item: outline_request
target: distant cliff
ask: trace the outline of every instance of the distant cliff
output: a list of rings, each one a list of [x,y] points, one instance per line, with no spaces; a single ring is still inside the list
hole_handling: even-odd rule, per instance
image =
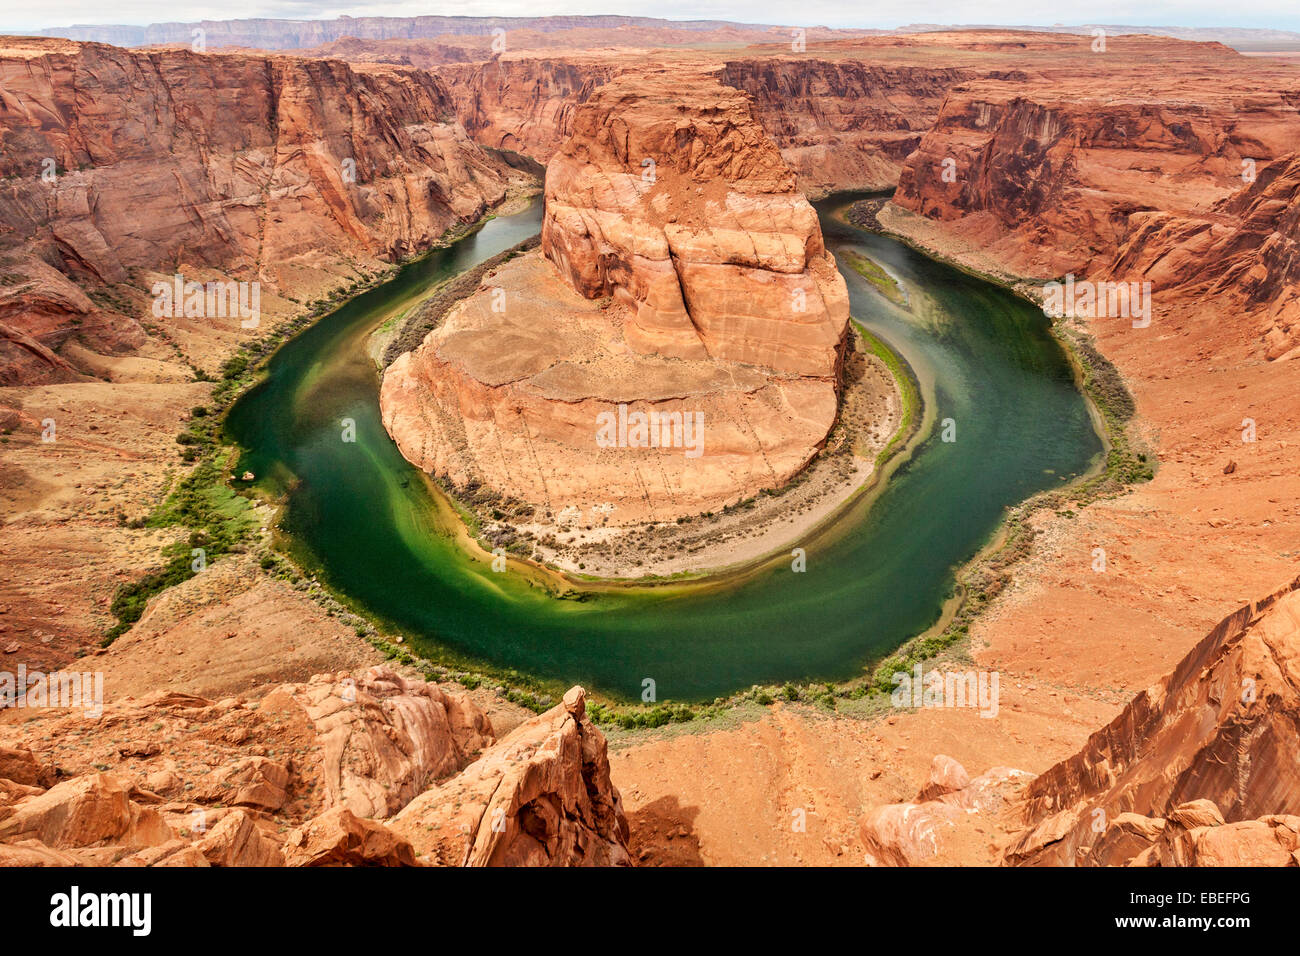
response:
[[[653,17],[597,16],[491,17],[433,16],[403,17],[340,17],[333,19],[311,20],[266,19],[260,18],[163,23],[140,26],[116,25],[78,25],[43,30],[43,36],[135,46],[191,42],[194,29],[202,29],[208,47],[234,46],[264,49],[291,49],[311,47],[347,37],[372,40],[425,38],[450,35],[491,34],[494,29],[524,29],[545,32],[582,28],[666,27],[675,30],[703,32],[741,27],[764,33],[782,28],[715,20],[670,21]]]
[[[441,82],[427,73],[357,72],[342,62],[245,55],[205,56],[185,51],[133,52],[96,44],[31,39],[0,53],[0,255],[5,262],[0,300],[0,381],[11,382],[67,373],[53,354],[74,333],[108,349],[140,338],[134,318],[120,315],[108,323],[80,289],[129,281],[134,269],[169,271],[182,263],[208,267],[284,290],[295,287],[294,265],[329,271],[353,258],[394,260],[432,245],[453,224],[474,221],[505,193],[508,170],[466,138]]]

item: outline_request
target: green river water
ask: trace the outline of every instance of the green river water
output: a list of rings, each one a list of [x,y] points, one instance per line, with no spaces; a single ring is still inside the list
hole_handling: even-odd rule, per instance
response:
[[[597,589],[584,601],[556,599],[514,568],[502,574],[468,557],[424,476],[403,459],[379,423],[377,372],[364,347],[371,331],[418,300],[431,284],[467,269],[538,231],[541,203],[518,215],[493,219],[474,235],[405,267],[389,282],[359,296],[285,344],[268,363],[266,379],[238,400],[226,419],[227,436],[244,449],[238,468],[255,472],[260,490],[284,498],[280,537],[298,561],[366,612],[401,630],[414,648],[635,699],[645,678],[654,678],[659,700],[705,700],[757,683],[848,678],[935,623],[954,587],[955,571],[987,542],[1009,507],[1042,490],[1085,472],[1103,448],[1063,353],[1040,310],[999,288],[934,261],[896,241],[856,230],[831,215],[854,197],[838,195],[817,205],[829,247],[855,249],[885,267],[909,294],[909,310],[896,307],[845,266],[854,318],[901,354],[916,372],[930,420],[953,419],[956,441],[944,442],[938,424],[897,467],[878,496],[860,496],[829,527],[805,542],[807,571],[794,573],[788,555],[738,579],[669,587]],[[343,418],[356,421],[356,442],[341,441]]]

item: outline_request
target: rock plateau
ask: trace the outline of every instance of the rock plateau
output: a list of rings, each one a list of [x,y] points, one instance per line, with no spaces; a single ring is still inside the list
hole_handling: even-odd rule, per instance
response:
[[[617,524],[664,520],[709,511],[782,485],[808,464],[836,420],[840,365],[848,333],[847,289],[823,243],[815,213],[796,186],[795,177],[754,117],[749,97],[708,77],[655,73],[619,77],[598,88],[574,115],[574,136],[549,163],[541,250],[506,263],[416,348],[387,369],[381,395],[384,423],[408,459],[459,487],[484,486],[557,515],[573,512]],[[638,447],[635,431],[599,439],[600,422],[633,420],[638,413],[685,421],[687,431],[651,428],[654,447]]]

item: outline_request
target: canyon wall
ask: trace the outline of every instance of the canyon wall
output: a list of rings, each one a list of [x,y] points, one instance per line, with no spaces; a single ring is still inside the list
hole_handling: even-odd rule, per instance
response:
[[[787,55],[728,60],[717,74],[720,81],[752,95],[756,115],[791,167],[798,173],[801,187],[812,196],[839,190],[886,190],[898,183],[904,161],[934,122],[948,89],[975,73],[967,68],[877,64],[865,59],[828,59]]]
[[[1265,162],[1294,148],[1300,119],[1282,92],[1262,92],[1240,103],[1225,96],[1189,103],[1154,103],[1138,97],[1105,100],[1068,96],[986,79],[959,87],[947,97],[936,121],[904,168],[895,199],[897,205],[984,239],[1014,272],[1048,277],[1106,267],[1125,238],[1132,214],[1153,210],[1184,214],[1198,208],[1208,212],[1213,204],[1241,185],[1243,158]]]
[[[711,511],[786,482],[812,459],[836,419],[840,366],[848,332],[847,288],[825,248],[815,213],[796,187],[795,177],[753,116],[748,96],[707,76],[657,72],[624,76],[598,87],[573,117],[573,136],[548,166],[541,251],[522,254],[488,274],[478,292],[454,306],[417,349],[398,358],[386,372],[380,397],[384,423],[408,460],[462,488],[485,487],[536,506],[539,519],[626,526]],[[645,422],[652,414],[673,422],[663,430]]]
[[[615,59],[596,56],[570,55],[561,57],[502,56],[485,62],[441,66],[436,72],[445,84],[459,120],[473,139],[485,146],[521,153],[545,165],[565,141],[573,134],[572,121],[575,109],[589,98],[593,90],[626,68]]]
[[[1256,179],[1200,215],[1178,215],[1161,212],[1134,214],[1114,259],[1105,272],[1120,277],[1139,276],[1157,287],[1191,299],[1222,300],[1226,306],[1253,316],[1268,360],[1300,357],[1300,153],[1290,153],[1256,169]]]
[[[1119,42],[1113,52],[1092,57],[1093,73],[1086,80],[1060,69],[1027,74],[1022,82],[989,76],[961,84],[948,95],[934,124],[904,165],[894,206],[943,225],[936,235],[940,251],[960,257],[973,250],[970,264],[1013,276],[1052,280],[1068,273],[1093,280],[1150,281],[1157,309],[1188,308],[1212,300],[1255,317],[1236,325],[1259,340],[1270,359],[1295,353],[1300,309],[1294,286],[1294,251],[1297,240],[1296,143],[1300,141],[1300,79],[1284,64],[1250,60],[1216,45],[1190,45],[1139,37]],[[1135,65],[1164,51],[1170,70],[1156,74]],[[888,228],[910,231],[905,217],[888,208],[881,220]],[[1082,72],[1087,53],[1075,54]]]
[[[1093,734],[1081,751],[1038,776],[1026,789],[1025,804],[1030,827],[1006,850],[1006,861],[1022,865],[1061,865],[1186,864],[1193,861],[1205,839],[1220,862],[1297,865],[1300,847],[1300,696],[1296,691],[1300,652],[1300,582],[1299,578],[1285,588],[1228,616],[1190,652],[1169,676],[1136,697],[1110,724]],[[1248,824],[1220,834],[1207,831],[1225,824]],[[1271,847],[1271,860],[1250,858]]]
[[[971,68],[876,64],[864,59],[774,55],[727,59],[680,53],[666,63],[664,57],[634,50],[616,54],[601,51],[541,54],[509,54],[480,63],[452,63],[435,67],[447,84],[459,119],[473,138],[484,145],[522,153],[546,164],[571,134],[575,108],[587,100],[594,89],[618,74],[662,67],[689,75],[707,74],[750,95],[755,116],[799,177],[800,187],[813,196],[836,190],[883,190],[896,185],[905,159],[935,119],[948,88],[977,72]],[[380,56],[375,45],[360,44],[360,49],[338,51],[347,58],[358,59]],[[439,54],[431,52],[410,61],[420,66]]]
[[[586,714],[584,689],[575,686],[557,707],[519,726],[462,773],[414,800],[391,820],[392,831],[408,840],[426,862],[473,866],[618,866],[631,864],[627,846],[629,830],[618,789],[612,784],[605,737]]]
[[[505,194],[509,170],[470,142],[455,117],[444,86],[431,75],[417,72],[355,71],[341,62],[238,55],[206,56],[183,51],[143,53],[50,40],[22,40],[0,49],[0,272],[0,323],[3,327],[0,381],[11,382],[57,377],[64,371],[52,356],[70,337],[107,351],[139,344],[143,334],[134,316],[90,302],[82,291],[136,281],[141,271],[169,273],[183,265],[212,268],[283,291],[299,288],[307,271],[352,275],[356,266],[394,260],[426,248],[454,224],[472,222]]]

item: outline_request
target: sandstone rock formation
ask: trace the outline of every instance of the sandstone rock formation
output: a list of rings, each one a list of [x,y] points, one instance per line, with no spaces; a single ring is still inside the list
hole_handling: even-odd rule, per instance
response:
[[[1295,672],[1300,660],[1300,582],[1299,578],[1280,591],[1229,616],[1193,649],[1164,680],[1135,697],[1110,724],[1093,734],[1079,752],[1037,775],[997,767],[971,780],[962,765],[943,755],[934,756],[928,779],[914,801],[872,807],[860,821],[860,835],[869,865],[1159,866],[1300,866],[1300,707]]]
[[[634,351],[687,359],[710,359],[764,366],[779,372],[833,379],[838,373],[848,314],[847,291],[823,245],[815,213],[797,189],[794,175],[754,118],[748,97],[711,79],[667,74],[624,75],[600,88],[574,118],[574,137],[548,166],[542,250],[572,285],[587,299],[610,295],[634,310],[623,336]]]
[[[283,865],[285,861],[276,835],[258,818],[243,810],[236,809],[221,815],[210,829],[200,833],[200,840],[188,849],[199,852],[209,866],[234,867],[259,867]],[[185,846],[165,843],[156,853],[174,845],[176,850],[156,861],[136,855],[141,865],[157,865],[165,861],[170,865],[189,865]]]
[[[521,725],[465,772],[418,797],[391,820],[391,829],[411,842],[426,863],[479,866],[631,865],[627,848],[628,828],[619,793],[610,779],[605,739],[585,713],[585,691],[577,686],[551,711]]]
[[[1227,824],[1213,801],[1201,799],[1174,807],[1167,819],[1126,812],[1109,821],[1090,850],[1088,862],[1139,867],[1193,866],[1198,867],[1249,866],[1292,867],[1300,865],[1300,815],[1267,815],[1262,818]]]
[[[1211,299],[1254,314],[1267,357],[1282,358],[1300,345],[1295,331],[1300,312],[1294,292],[1294,248],[1297,238],[1295,147],[1300,127],[1291,69],[1243,57],[1221,46],[1132,37],[1116,41],[1109,54],[1090,56],[1081,46],[1054,68],[973,79],[952,89],[934,123],[905,164],[894,199],[896,207],[941,223],[945,252],[979,249],[979,267],[1042,280],[1073,273],[1082,280],[1150,281],[1159,311]],[[906,218],[886,214],[884,225],[910,232]],[[1170,68],[1155,73],[1142,65],[1158,54]]]
[[[60,783],[43,792],[22,798],[6,808],[0,823],[0,842],[34,841],[55,849],[102,847],[110,844],[133,849],[165,842],[173,835],[160,813],[131,799],[131,786],[119,777],[108,773],[95,773]]]
[[[823,244],[815,213],[796,189],[795,178],[752,115],[746,95],[706,78],[662,73],[620,77],[597,89],[575,115],[573,138],[549,166],[542,248],[506,264],[385,375],[380,401],[385,425],[408,459],[460,487],[483,486],[543,508],[546,518],[567,514],[614,524],[659,521],[718,508],[787,481],[809,461],[833,424],[848,314],[847,290]],[[685,426],[642,429],[638,445],[635,418],[655,413]],[[603,422],[617,422],[617,435],[601,432]]]
[[[430,74],[379,70],[357,72],[340,62],[243,55],[207,56],[181,50],[139,54],[96,44],[27,38],[5,40],[0,56],[0,291],[0,382],[66,379],[69,372],[51,355],[72,338],[109,353],[138,346],[145,338],[134,309],[116,305],[114,295],[91,302],[82,290],[138,282],[148,290],[147,273],[208,266],[285,291],[320,285],[324,274],[352,275],[351,263],[391,260],[426,248],[454,224],[473,221],[506,193],[507,169],[471,143],[455,119],[444,86]]]
[[[813,195],[839,190],[884,190],[898,183],[904,162],[933,123],[948,91],[975,71],[959,67],[880,63],[865,57],[826,59],[804,55],[729,60],[717,74],[719,81],[751,94],[756,115],[798,177],[802,189]]]
[[[869,812],[860,825],[860,833],[865,851],[865,862],[871,866],[911,866],[940,864],[958,833],[969,829],[971,818],[986,819],[1001,812],[1004,806],[1033,775],[1007,767],[996,767],[972,780],[959,762],[944,755],[935,755],[929,779],[914,802],[883,805]]]
[[[446,693],[437,685],[405,680],[387,668],[373,668],[355,680],[348,674],[318,676],[306,685],[288,685],[267,696],[262,709],[269,713],[302,711],[310,721],[320,745],[319,766],[327,806],[344,806],[363,817],[385,817],[396,811],[433,782],[463,768],[494,739],[487,716],[462,697]]]
[[[1115,275],[1139,277],[1182,296],[1224,300],[1225,306],[1257,315],[1267,359],[1300,358],[1300,153],[1290,153],[1256,169],[1256,178],[1201,216],[1160,213],[1134,214],[1110,272]]]
[[[345,807],[335,807],[289,834],[286,843],[287,850],[286,863],[291,866],[417,866],[412,845],[395,835],[388,827],[355,815]]]
[[[1115,720],[1092,736],[1083,750],[1037,777],[1026,791],[1028,829],[1006,850],[1006,862],[1024,865],[1126,864],[1150,850],[1144,860],[1185,865],[1199,854],[1218,859],[1264,851],[1275,837],[1284,857],[1297,849],[1296,814],[1300,813],[1300,696],[1297,692],[1297,669],[1300,665],[1300,582],[1299,578],[1284,589],[1229,616],[1197,645],[1169,676],[1134,699]]]
[[[219,702],[178,694],[161,694],[106,709],[101,721],[87,723],[80,715],[48,711],[21,725],[0,726],[0,866],[73,865],[173,866],[506,865],[606,865],[627,863],[627,822],[609,773],[605,739],[585,715],[585,694],[575,687],[558,708],[523,723],[474,762],[469,762],[492,737],[486,716],[465,697],[379,667],[357,675],[320,675],[304,685],[282,685],[256,703],[233,698]],[[454,839],[450,831],[407,833],[415,820],[462,819],[473,799],[490,806],[470,839],[474,852],[432,853],[434,839]],[[75,727],[79,745],[70,751],[61,743]],[[55,781],[49,763],[57,751],[61,780]],[[381,823],[408,804],[419,809]]]
[[[449,63],[435,68],[446,83],[457,115],[471,137],[486,146],[512,150],[546,164],[572,135],[575,111],[600,86],[621,73],[641,74],[648,69],[667,68],[687,76],[705,74],[751,95],[755,115],[809,195],[848,189],[888,189],[897,183],[903,162],[932,124],[950,87],[988,70],[978,66],[936,66],[915,62],[891,49],[847,50],[831,59],[809,54],[751,56],[722,59],[679,52],[670,59],[644,51],[604,51],[593,46],[578,52],[512,52],[477,63]],[[382,56],[387,45],[359,43],[352,49],[337,49],[337,54],[354,63]],[[430,64],[435,51],[412,59],[415,65]],[[902,62],[880,62],[885,56]]]
[[[573,54],[561,57],[509,54],[483,62],[439,67],[436,74],[444,81],[458,118],[470,136],[482,145],[525,155],[545,165],[572,134],[573,112],[590,97],[593,91],[626,68],[617,57]]]
[[[952,91],[900,177],[895,203],[904,208],[951,224],[959,233],[983,239],[1010,270],[1053,277],[1072,269],[1079,273],[1108,265],[1128,228],[1128,216],[1147,210],[1182,211],[1210,205],[1242,185],[1242,159],[1267,160],[1289,152],[1300,123],[1281,76],[1261,74],[1255,63],[1216,46],[1133,38],[1118,42],[1125,62],[1103,61],[1099,76],[1080,77],[1089,55],[1083,49],[1059,69],[969,80]],[[1134,62],[1159,53],[1187,67],[1156,76]],[[1214,74],[1214,84],[1195,84],[1186,73],[1203,70]]]

